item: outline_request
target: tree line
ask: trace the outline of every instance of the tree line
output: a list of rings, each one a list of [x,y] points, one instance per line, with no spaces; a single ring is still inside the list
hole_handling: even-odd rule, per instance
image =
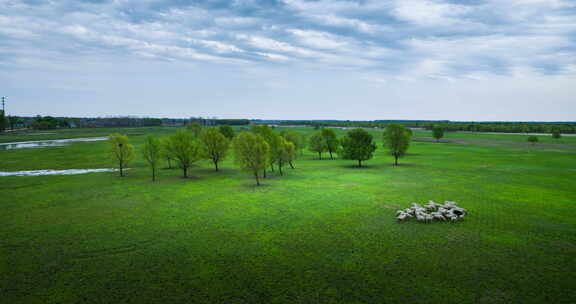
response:
[[[170,168],[176,167],[181,169],[184,178],[188,177],[190,169],[194,163],[202,159],[208,160],[213,164],[215,171],[219,171],[219,165],[232,151],[235,165],[251,174],[254,178],[257,185],[272,172],[276,172],[283,177],[286,168],[296,169],[294,162],[307,146],[313,152],[318,153],[318,158],[322,160],[322,153],[328,153],[331,160],[338,154],[341,158],[358,161],[358,167],[362,167],[362,162],[371,159],[377,147],[372,134],[360,128],[350,130],[340,139],[332,129],[322,129],[307,139],[299,132],[287,130],[277,133],[267,125],[252,126],[249,131],[243,131],[236,135],[231,126],[205,127],[190,123],[186,128],[182,128],[171,134],[163,137],[147,136],[140,152],[151,170],[152,181],[156,181],[157,171],[163,161]],[[404,156],[409,146],[412,134],[411,130],[399,124],[390,124],[382,134],[386,148],[395,159],[394,165],[398,165],[398,159]],[[113,133],[109,138],[111,158],[116,162],[120,176],[124,176],[124,172],[135,155],[133,146],[129,142],[128,136]]]
[[[260,185],[260,179],[266,177],[268,171],[274,172],[276,169],[280,175],[284,175],[286,167],[295,168],[294,161],[305,146],[303,136],[299,133],[291,131],[284,131],[279,134],[273,132],[269,126],[253,126],[249,132],[241,132],[237,136],[231,126],[227,125],[216,127],[204,127],[198,124],[192,123],[185,128],[179,129],[172,134],[164,137],[147,136],[144,143],[141,153],[151,169],[152,181],[156,180],[157,171],[163,160],[169,168],[177,167],[181,169],[184,178],[188,177],[190,169],[195,162],[203,159],[208,160],[213,164],[215,171],[219,171],[219,164],[228,157],[231,149],[234,155],[234,161],[237,166],[251,173],[255,178],[257,185]],[[120,176],[124,176],[124,171],[134,157],[134,147],[130,144],[127,136],[116,134],[109,135],[110,153],[118,168]]]

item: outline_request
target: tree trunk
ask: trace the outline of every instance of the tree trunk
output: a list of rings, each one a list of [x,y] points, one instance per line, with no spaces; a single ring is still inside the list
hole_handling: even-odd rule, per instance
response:
[[[172,169],[171,162],[170,158],[167,158],[168,165],[168,169]]]
[[[260,185],[258,174],[256,171],[254,174],[256,180],[257,186],[261,186]]]
[[[333,160],[333,157],[331,149],[330,151],[329,149],[330,159]]]
[[[359,168],[362,167],[361,162],[361,160],[358,160],[358,166]]]
[[[125,176],[123,174],[123,170],[122,161],[119,162],[120,173],[120,177],[121,177]]]
[[[266,169],[264,169],[263,172],[263,178],[264,178],[268,177],[266,175]]]
[[[318,152],[319,156],[319,160],[322,160],[321,153],[322,152]]]
[[[215,166],[215,171],[219,171],[218,165],[218,161],[217,160],[213,160],[213,162]]]
[[[398,155],[395,155],[395,166],[399,165],[398,164]]]
[[[282,167],[282,165],[280,164],[278,164],[278,167],[280,175],[283,176]]]
[[[184,166],[183,169],[184,178],[187,178],[188,177],[187,172],[187,167]]]
[[[270,167],[272,172],[274,172],[274,167],[272,163],[271,162]]]
[[[295,168],[293,164],[292,161],[289,161],[289,164],[292,169],[296,169]]]
[[[154,182],[156,178],[155,177],[155,169],[156,168],[152,167],[152,181]]]

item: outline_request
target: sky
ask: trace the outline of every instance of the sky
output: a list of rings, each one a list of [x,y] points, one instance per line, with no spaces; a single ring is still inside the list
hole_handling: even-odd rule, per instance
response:
[[[6,110],[9,115],[42,115],[87,117],[128,115],[154,117],[203,117],[269,119],[326,119],[359,120],[392,119],[482,121],[576,121],[576,0],[570,0],[189,0],[0,0],[0,96],[7,96]]]

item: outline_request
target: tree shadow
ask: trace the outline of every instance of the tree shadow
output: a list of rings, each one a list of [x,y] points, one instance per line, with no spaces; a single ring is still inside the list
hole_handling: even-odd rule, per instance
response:
[[[376,169],[379,167],[376,165],[365,165],[363,164],[360,168],[357,164],[355,165],[344,165],[340,166],[341,168],[354,169],[360,169],[358,170],[365,169]]]

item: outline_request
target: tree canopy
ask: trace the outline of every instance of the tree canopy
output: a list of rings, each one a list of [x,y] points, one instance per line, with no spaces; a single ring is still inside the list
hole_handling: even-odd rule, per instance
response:
[[[134,156],[134,150],[133,146],[129,142],[128,137],[123,135],[117,134],[110,134],[108,141],[110,144],[110,154],[112,159],[117,163],[119,169],[120,177],[124,176],[124,168],[126,168]]]
[[[552,130],[552,136],[554,139],[558,139],[561,138],[561,133],[559,129],[557,128],[556,128]]]
[[[398,159],[404,156],[409,147],[410,142],[411,138],[411,131],[407,128],[402,125],[398,124],[389,124],[386,128],[383,135],[384,146],[388,148],[389,152],[395,159],[395,165],[398,165]]]
[[[440,139],[443,138],[444,134],[444,128],[438,125],[434,125],[432,129],[432,134],[434,138],[435,138],[438,143]]]
[[[162,148],[160,140],[152,136],[147,136],[144,143],[142,150],[142,154],[144,158],[148,163],[151,168],[152,172],[152,181],[156,181],[156,171],[162,156]]]
[[[270,149],[268,144],[262,136],[249,132],[241,132],[233,141],[234,149],[235,162],[239,167],[252,173],[256,180],[257,185],[260,185],[259,178],[259,172],[265,170],[266,166],[268,165]]]
[[[314,134],[309,138],[309,150],[313,152],[318,153],[320,161],[322,158],[322,153],[327,151],[327,147],[323,137],[322,137],[322,133],[318,132]]]
[[[333,129],[325,128],[321,129],[321,134],[324,140],[326,147],[326,148],[329,153],[331,159],[334,159],[332,154],[337,152],[340,146],[340,143]]]
[[[184,178],[188,177],[188,170],[193,163],[200,159],[200,146],[193,136],[189,131],[183,129],[179,129],[173,134],[169,136],[165,147],[171,157],[176,161],[178,165],[183,171],[183,176]]]
[[[373,153],[376,149],[376,145],[373,140],[373,136],[365,130],[360,128],[356,128],[348,132],[342,140],[342,157],[345,159],[354,160],[358,160],[358,167],[362,167],[362,161],[368,160],[372,158]]]
[[[203,157],[211,160],[215,167],[216,172],[219,170],[218,163],[226,157],[230,144],[229,138],[227,138],[215,128],[206,128],[201,132],[200,136],[200,140],[202,143],[202,155]]]
[[[235,133],[232,127],[228,125],[221,125],[218,130],[227,138],[230,140],[234,139]]]

